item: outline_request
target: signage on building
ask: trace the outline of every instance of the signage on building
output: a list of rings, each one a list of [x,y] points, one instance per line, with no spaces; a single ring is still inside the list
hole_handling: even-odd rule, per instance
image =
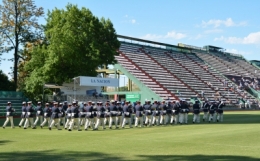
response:
[[[87,77],[81,76],[79,77],[80,79],[80,86],[109,86],[118,87],[119,85],[119,80],[115,78],[107,78],[91,77]]]
[[[126,100],[132,102],[140,101],[140,94],[126,94]]]

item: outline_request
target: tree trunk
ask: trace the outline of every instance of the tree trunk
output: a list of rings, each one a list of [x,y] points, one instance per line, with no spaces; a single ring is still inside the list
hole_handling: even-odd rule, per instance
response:
[[[14,69],[13,70],[14,74],[13,72],[14,79],[15,89],[17,89],[17,82],[18,68],[18,49],[17,45],[16,45],[14,53]]]
[[[14,68],[13,70],[14,74],[13,72],[14,79],[15,89],[17,89],[17,75],[18,73],[17,74],[18,69],[17,71],[18,65],[18,52],[19,42],[18,37],[19,39],[18,26],[18,15],[19,17],[18,11],[17,4],[15,1],[15,44],[14,59]]]

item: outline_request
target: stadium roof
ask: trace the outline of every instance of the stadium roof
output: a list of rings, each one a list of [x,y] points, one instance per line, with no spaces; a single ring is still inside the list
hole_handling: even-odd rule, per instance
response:
[[[127,39],[132,41],[136,41],[146,43],[155,44],[153,45],[158,45],[166,47],[166,46],[168,47],[172,47],[186,49],[191,50],[191,48],[189,47],[180,46],[169,44],[157,42],[148,40],[141,39],[137,38],[129,37],[130,36],[117,35],[118,38]]]
[[[218,49],[223,49],[223,48],[210,45],[207,45],[208,47]]]
[[[249,60],[252,62],[260,62],[260,60]]]

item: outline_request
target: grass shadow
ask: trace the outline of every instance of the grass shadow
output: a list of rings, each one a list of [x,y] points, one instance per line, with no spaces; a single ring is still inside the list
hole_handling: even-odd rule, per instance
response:
[[[259,159],[260,158],[255,158],[244,156],[240,156],[222,155],[151,155],[153,156],[147,155],[139,155],[141,156],[137,156],[143,158],[140,160],[158,161],[170,161],[174,160],[175,161],[221,161],[241,161],[239,160],[248,161],[258,161]]]
[[[173,161],[171,160],[180,161],[190,161],[188,160],[197,161],[204,161],[202,160],[211,161],[237,161],[241,160],[246,161],[257,161],[260,159],[245,156],[241,156],[221,155],[141,155],[133,156],[133,158],[128,158],[116,156],[116,154],[112,154],[114,155],[98,152],[94,152],[72,151],[62,151],[62,152],[55,150],[48,150],[46,151],[42,151],[20,152],[3,152],[2,151],[0,160],[4,160],[27,161],[35,161],[33,160],[42,161],[49,161],[70,160],[76,161],[81,160],[104,161],[113,161],[136,160],[140,160],[159,161],[157,160],[164,161]]]
[[[14,141],[6,140],[0,140],[0,146],[6,144],[7,144],[11,142],[12,142]]]

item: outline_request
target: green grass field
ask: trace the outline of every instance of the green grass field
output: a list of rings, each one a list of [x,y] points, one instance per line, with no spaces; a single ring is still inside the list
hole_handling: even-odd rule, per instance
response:
[[[45,129],[36,128],[36,130],[30,129],[25,130],[18,127],[11,129],[9,125],[4,129],[0,128],[0,160],[16,160],[20,161],[37,160],[39,161],[44,160],[109,160],[148,160],[152,161],[163,160],[199,160],[197,161],[216,160],[221,161],[228,160],[234,161],[241,160],[246,161],[251,160],[260,161],[260,111],[240,111],[238,112],[225,112],[224,123],[208,123],[181,125],[153,127],[149,128],[138,128],[128,129],[128,128],[116,130],[83,131],[79,132],[75,130],[71,132],[65,130],[59,131],[55,129],[49,131],[46,126]],[[5,119],[0,119],[1,127]],[[16,119],[16,125],[19,120],[20,119]],[[191,114],[189,120],[191,123]]]

